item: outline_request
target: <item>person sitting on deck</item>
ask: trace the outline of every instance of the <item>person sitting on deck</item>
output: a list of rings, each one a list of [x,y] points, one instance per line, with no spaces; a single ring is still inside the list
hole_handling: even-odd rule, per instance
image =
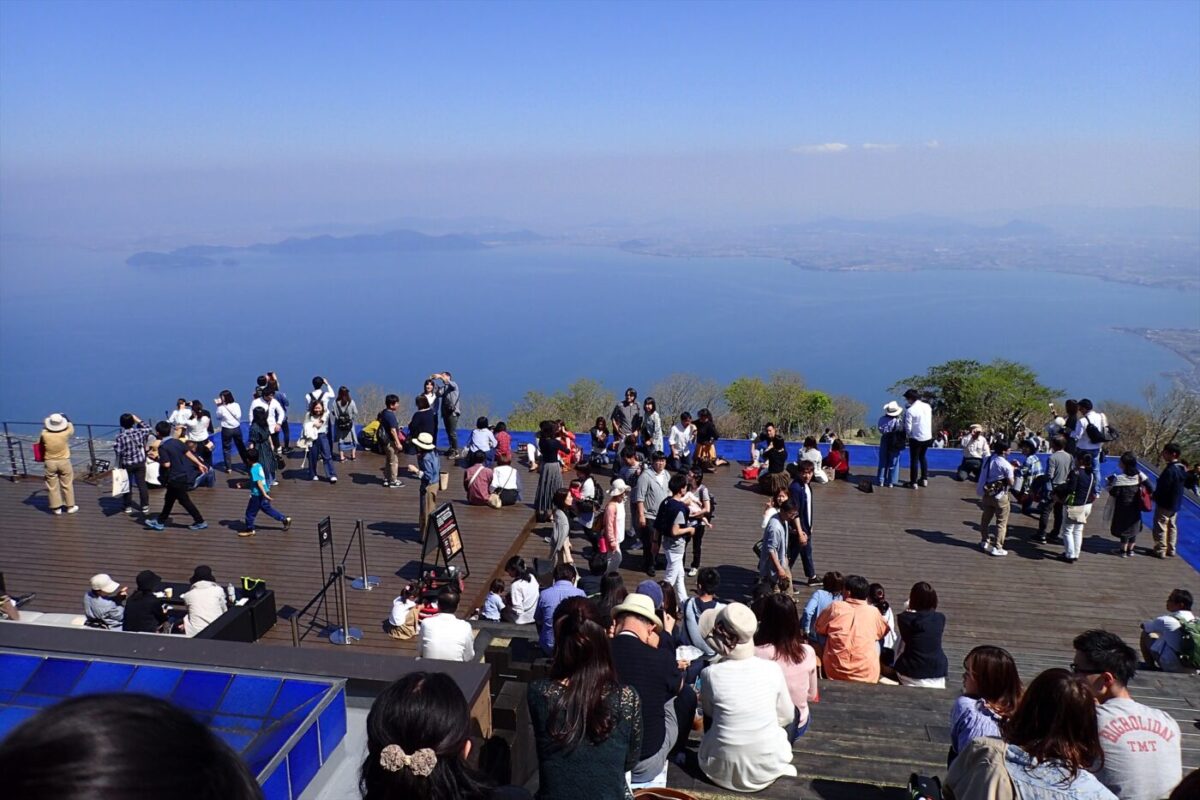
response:
[[[797,461],[798,465],[805,461],[809,461],[813,464],[814,472],[814,482],[820,484],[828,482],[828,477],[822,469],[823,461],[823,455],[818,447],[818,443],[815,437],[809,436],[805,438],[801,452]]]
[[[111,630],[121,629],[123,624],[127,589],[121,586],[108,575],[103,573],[92,576],[90,583],[90,590],[85,595],[83,601],[85,624],[89,627],[103,628]]]
[[[773,422],[767,422],[762,431],[752,438],[750,443],[751,467],[763,468],[766,464],[765,453],[767,449],[771,447],[777,435],[777,431]]]
[[[957,477],[959,481],[976,480],[984,459],[991,455],[991,450],[981,425],[972,424],[967,435],[961,438],[962,459],[957,471]]]
[[[849,480],[850,471],[850,456],[841,438],[834,438],[830,446],[830,452],[822,461],[822,468],[833,470],[834,479]]]
[[[475,659],[473,630],[469,622],[457,618],[455,614],[460,601],[459,593],[446,589],[438,593],[437,602],[438,613],[421,621],[419,633],[418,657],[423,658],[464,662],[469,662]]]
[[[1189,633],[1184,630],[1184,625],[1192,622],[1196,619],[1192,612],[1193,596],[1188,590],[1180,588],[1172,591],[1166,601],[1166,609],[1167,613],[1147,622],[1143,623],[1140,639],[1141,650],[1146,663],[1157,669],[1170,672],[1194,672],[1196,667],[1182,662],[1180,656],[1183,650],[1183,638]]]
[[[764,450],[759,451],[759,459],[765,464],[765,470],[760,473],[758,480],[759,491],[763,494],[772,496],[781,490],[786,490],[791,481],[787,468],[787,453],[785,439],[781,436],[775,435]]]
[[[136,582],[137,589],[127,600],[122,626],[122,631],[131,632],[155,633],[161,632],[168,618],[162,599],[154,593],[161,583],[161,578],[151,570],[144,570],[137,575]]]
[[[877,609],[868,603],[870,584],[864,577],[850,574],[845,580],[846,599],[836,601],[816,618],[816,631],[826,638],[822,659],[826,675],[829,679],[872,683],[877,683],[880,677],[879,642],[890,629]]]
[[[1096,712],[1103,758],[1102,764],[1091,769],[1105,786],[1123,800],[1157,800],[1167,795],[1182,777],[1180,725],[1166,712],[1134,701],[1127,687],[1136,673],[1137,653],[1114,634],[1101,630],[1089,630],[1074,638],[1073,669],[1078,679],[1091,690],[1097,702]]]
[[[179,598],[185,603],[187,612],[182,624],[182,630],[185,635],[190,637],[194,636],[227,611],[228,605],[225,590],[217,583],[209,566],[200,564],[195,569],[189,582],[192,587]]]
[[[491,492],[499,496],[502,507],[516,504],[520,498],[521,487],[519,473],[511,464],[511,454],[497,452],[496,466],[492,472],[490,488]]]
[[[468,454],[482,453],[485,457],[485,461],[489,466],[494,463],[498,441],[489,425],[489,419],[485,416],[480,416],[476,422],[476,428],[472,431],[468,448]]]
[[[468,505],[488,505],[491,492],[493,470],[486,465],[486,453],[472,449],[468,455],[469,465],[463,473],[463,486],[466,493]]]
[[[945,616],[937,611],[938,597],[933,587],[927,582],[918,582],[911,587],[907,608],[896,618],[898,633],[902,646],[893,666],[901,685],[928,688],[945,688],[948,665],[942,642],[946,621]]]
[[[1016,665],[1011,655],[1004,649],[989,645],[981,645],[972,649],[963,661],[962,693],[953,704],[950,717],[951,748],[948,757],[949,764],[975,739],[981,737],[1000,737],[1002,724],[1011,717],[1020,699],[1023,689]]]
[[[844,577],[840,572],[830,571],[824,574],[820,587],[813,592],[805,606],[801,618],[801,626],[809,642],[820,656],[822,652],[826,637],[816,632],[816,619],[836,601],[843,599]]]

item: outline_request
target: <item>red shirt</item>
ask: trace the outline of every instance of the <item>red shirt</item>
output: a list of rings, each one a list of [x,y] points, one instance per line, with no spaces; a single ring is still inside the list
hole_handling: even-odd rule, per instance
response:
[[[511,435],[506,431],[502,431],[495,434],[495,438],[497,443],[496,450],[496,455],[507,455],[511,456]]]
[[[844,451],[834,451],[832,449],[823,461],[823,466],[833,468],[836,474],[846,474],[849,470],[849,461],[848,454]]]

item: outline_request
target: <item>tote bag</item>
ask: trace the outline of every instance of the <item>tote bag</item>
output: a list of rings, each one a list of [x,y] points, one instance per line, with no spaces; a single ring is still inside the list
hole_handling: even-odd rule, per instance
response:
[[[122,496],[130,491],[130,484],[127,470],[123,468],[116,468],[112,470],[112,497]]]

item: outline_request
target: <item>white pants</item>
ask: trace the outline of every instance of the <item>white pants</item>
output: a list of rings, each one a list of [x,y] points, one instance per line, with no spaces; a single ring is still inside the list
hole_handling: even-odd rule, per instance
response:
[[[686,548],[674,548],[668,549],[664,547],[666,562],[665,581],[674,587],[678,601],[682,603],[688,596],[685,579],[684,560]]]
[[[1075,559],[1079,557],[1081,552],[1083,533],[1086,522],[1072,522],[1068,517],[1064,522],[1062,538],[1064,543],[1064,553],[1067,558]],[[1091,504],[1083,506],[1085,515],[1090,514]]]

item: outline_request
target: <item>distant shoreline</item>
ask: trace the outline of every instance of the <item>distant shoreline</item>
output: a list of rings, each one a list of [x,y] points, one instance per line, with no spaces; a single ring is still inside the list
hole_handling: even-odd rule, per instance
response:
[[[1176,378],[1186,390],[1200,395],[1200,329],[1161,329],[1126,327],[1115,327],[1114,330],[1134,335],[1172,351],[1181,357],[1190,365],[1190,369],[1167,373],[1171,377]]]

